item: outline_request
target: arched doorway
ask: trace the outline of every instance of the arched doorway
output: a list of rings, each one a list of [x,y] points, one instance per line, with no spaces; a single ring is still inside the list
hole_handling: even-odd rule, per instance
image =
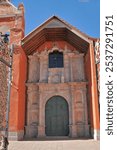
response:
[[[62,97],[58,96],[55,96],[48,100],[47,104],[46,102],[45,111],[45,132],[47,136],[68,136],[69,132],[69,110],[67,101]]]

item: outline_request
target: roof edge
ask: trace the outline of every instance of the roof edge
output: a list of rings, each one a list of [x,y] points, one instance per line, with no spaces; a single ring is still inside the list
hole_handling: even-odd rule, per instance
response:
[[[64,24],[70,28],[68,29],[73,29],[75,31],[74,34],[76,32],[80,34],[86,38],[87,40],[91,40],[96,41],[100,38],[95,38],[88,35],[78,29],[67,22],[59,17],[55,15],[52,16],[47,19],[47,20],[42,23],[32,31],[25,36],[21,41],[24,43],[26,39],[26,43],[28,40],[28,36],[29,38],[32,34],[32,37],[35,36],[36,32],[40,29],[40,31],[42,27],[50,21],[55,18],[56,19],[57,19]]]

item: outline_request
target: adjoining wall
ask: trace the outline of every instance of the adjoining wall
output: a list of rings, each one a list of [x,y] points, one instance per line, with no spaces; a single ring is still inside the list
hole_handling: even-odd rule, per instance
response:
[[[91,128],[91,133],[94,139],[99,139],[100,133],[99,113],[98,96],[97,85],[96,68],[95,61],[94,52],[94,48],[92,44],[90,44],[90,46],[86,55],[85,56],[85,69],[86,79],[88,82],[88,92],[87,94],[88,98],[89,116],[89,120],[88,120],[91,125],[90,130]]]
[[[25,91],[26,73],[27,67],[26,62],[27,64],[26,56],[20,46],[19,49],[20,53],[18,54],[14,54],[13,61],[13,69],[12,73],[13,77],[11,93],[10,106],[10,120],[9,129],[10,127],[9,138],[12,140],[18,140],[23,139],[24,132],[25,118]]]
[[[13,63],[12,70],[12,78],[11,91],[10,106],[10,110],[9,131],[10,139],[15,139],[17,140],[22,138],[23,137],[25,117],[25,90],[26,70],[26,62],[27,64],[26,56],[21,47],[21,40],[24,36],[25,23],[24,18],[24,8],[23,4],[20,4],[17,9],[13,4],[12,4],[8,1],[0,1],[0,32],[2,32],[2,34],[8,33],[10,34],[9,38],[10,40],[10,44],[8,45],[14,45]],[[0,101],[3,100],[2,102],[4,103],[5,99],[1,99],[1,97],[0,96]],[[0,74],[0,76],[3,76],[3,74]],[[4,67],[3,65],[0,67]]]

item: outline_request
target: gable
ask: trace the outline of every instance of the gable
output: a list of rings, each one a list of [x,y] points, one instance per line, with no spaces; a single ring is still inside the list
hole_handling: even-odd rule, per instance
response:
[[[92,38],[79,30],[65,21],[56,16],[52,16],[52,17],[45,21],[45,22],[35,29],[30,33],[23,38],[22,41],[23,43],[28,41],[30,40],[40,32],[44,29],[49,28],[65,28],[69,30],[73,33],[75,34],[87,42],[90,43],[90,41]]]
[[[77,29],[68,23],[61,19],[55,16],[54,16],[50,18],[37,28],[22,39],[22,47],[27,54],[33,53],[32,52],[45,42],[48,41],[66,41],[70,43],[72,45],[77,49],[78,49],[82,52],[86,52],[89,46],[89,42],[90,44],[92,41],[91,37],[88,36]]]
[[[67,27],[67,26],[58,20],[56,19],[54,19],[50,21],[44,28],[52,28],[63,27]]]

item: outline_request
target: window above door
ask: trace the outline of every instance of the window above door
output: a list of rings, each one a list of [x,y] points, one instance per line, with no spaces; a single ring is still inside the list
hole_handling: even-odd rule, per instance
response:
[[[60,52],[56,50],[57,51],[54,51],[50,53],[49,54],[49,68],[63,68],[64,67],[63,58],[63,52]]]

